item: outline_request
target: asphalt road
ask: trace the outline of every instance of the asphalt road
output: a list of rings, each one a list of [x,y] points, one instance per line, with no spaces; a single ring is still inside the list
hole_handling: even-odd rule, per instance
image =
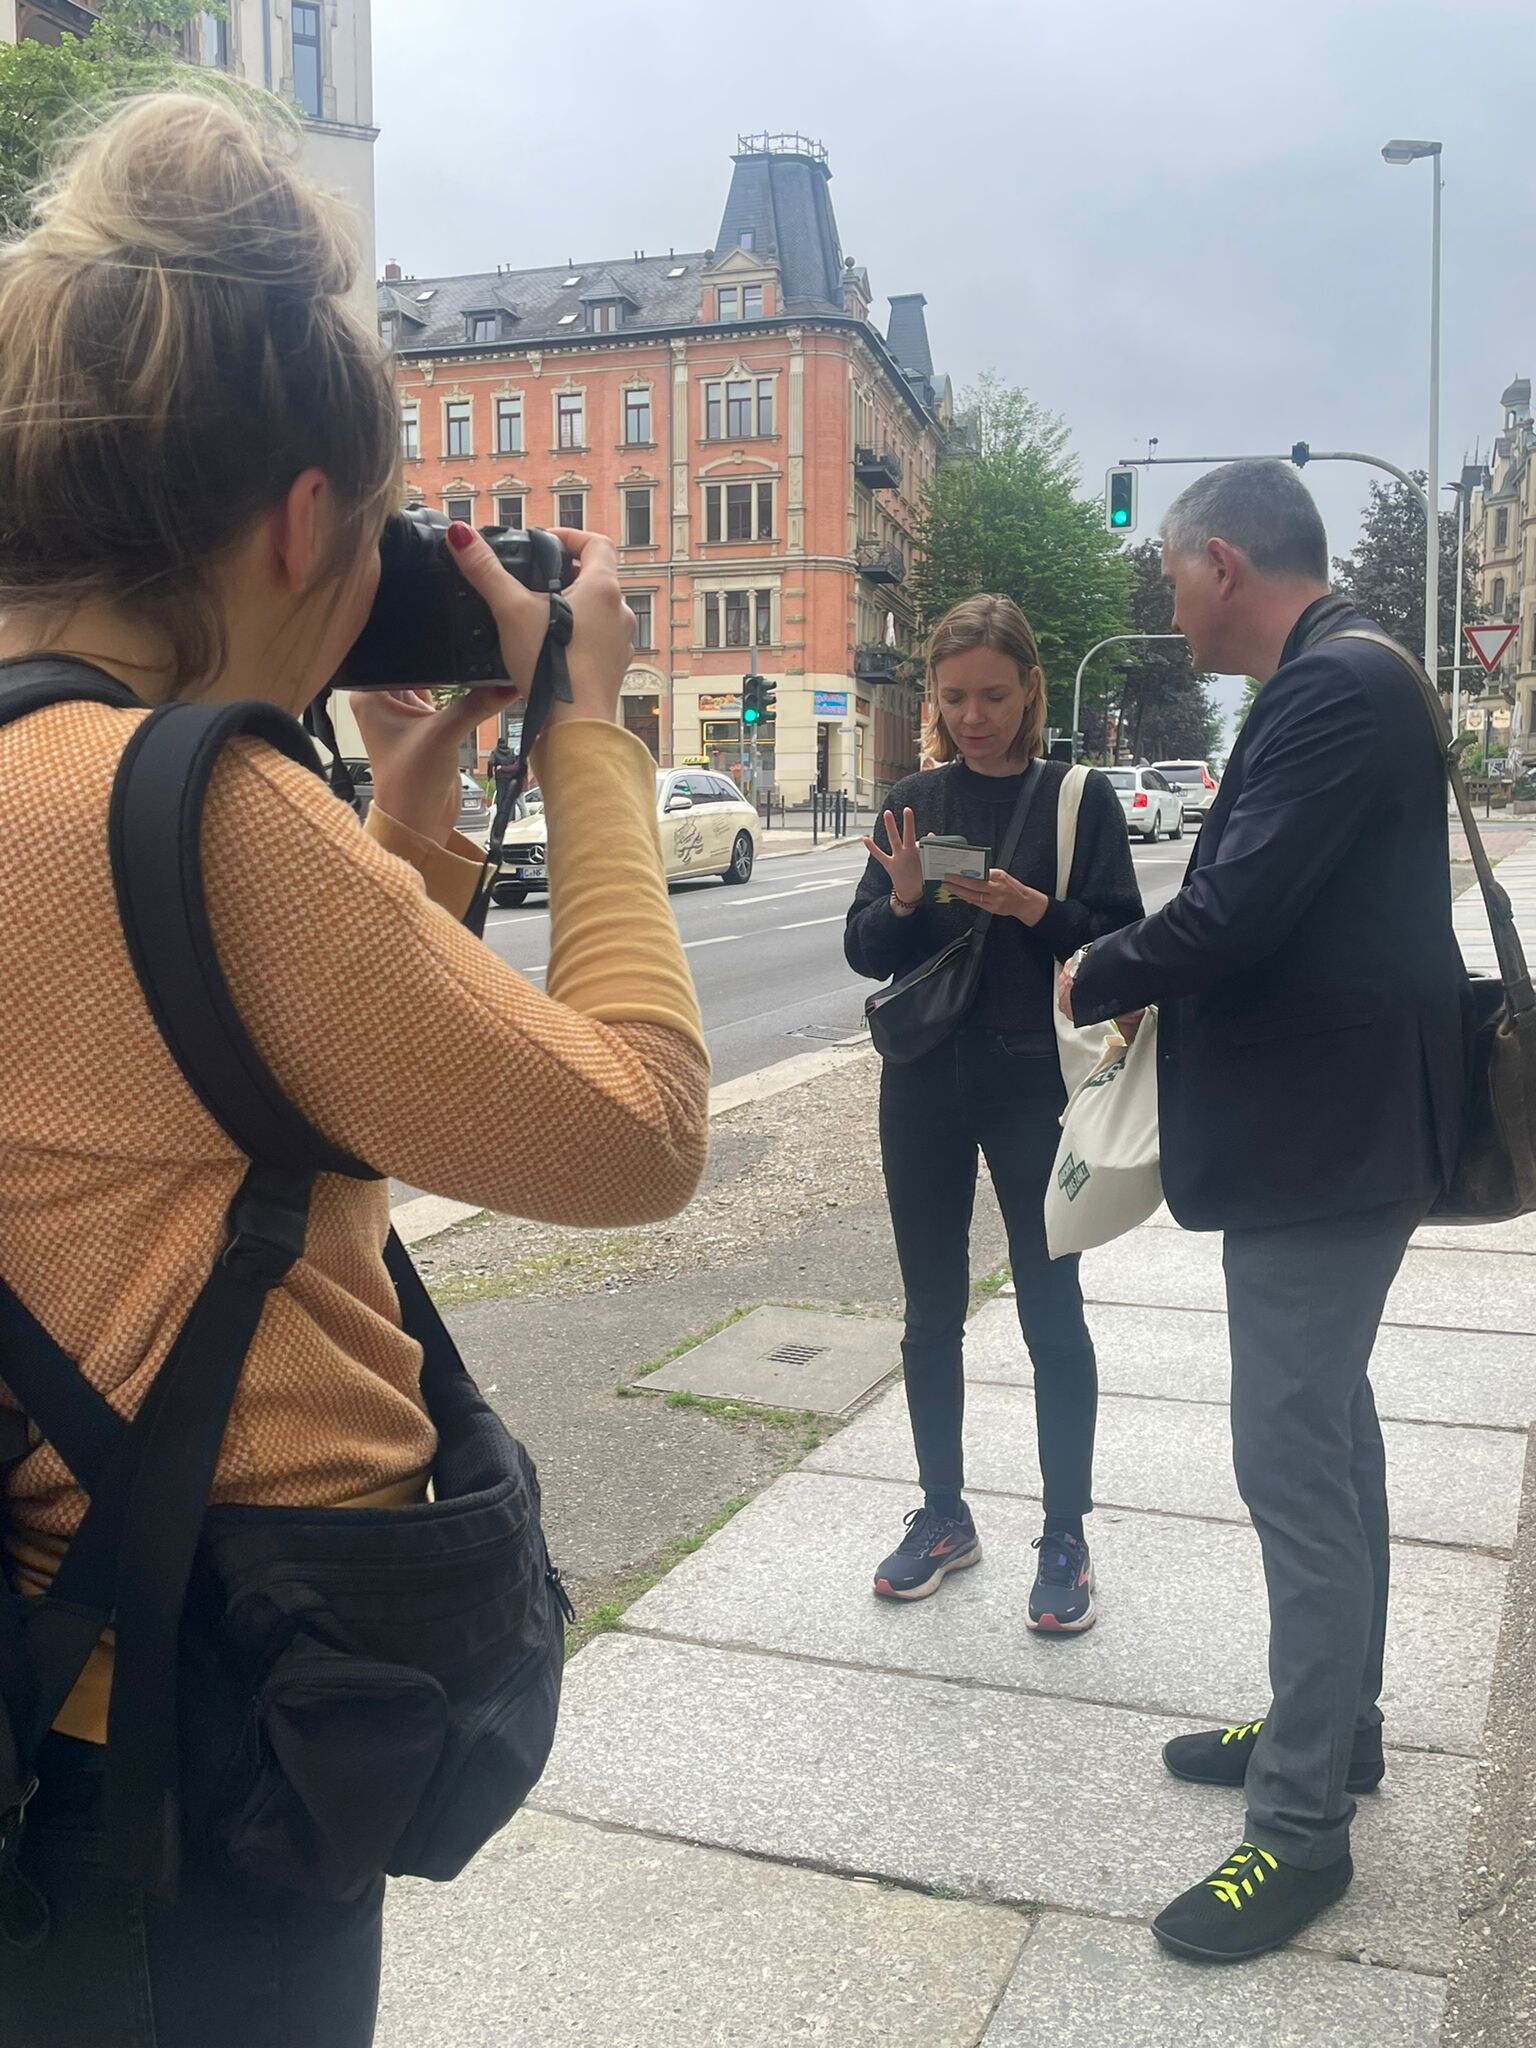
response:
[[[727,886],[713,878],[675,884],[673,906],[699,993],[717,1084],[827,1043],[854,1038],[862,1028],[862,1004],[872,985],[851,974],[842,957],[842,929],[848,903],[865,861],[860,848],[845,848],[760,861],[746,887]],[[493,910],[487,923],[486,942],[520,971],[540,981],[548,963],[548,912],[538,899],[519,909]],[[1133,841],[1133,856],[1147,908],[1157,908],[1175,892],[1188,859],[1189,835],[1180,843],[1147,848]]]

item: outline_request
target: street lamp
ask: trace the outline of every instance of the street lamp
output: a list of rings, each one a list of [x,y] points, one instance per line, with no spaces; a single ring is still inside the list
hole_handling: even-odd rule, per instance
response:
[[[1432,217],[1429,391],[1429,442],[1426,483],[1429,494],[1426,553],[1424,665],[1432,684],[1437,682],[1438,644],[1439,523],[1433,480],[1439,472],[1440,313],[1442,145],[1439,141],[1394,139],[1383,146],[1382,155],[1388,164],[1405,165],[1426,157],[1432,160]]]

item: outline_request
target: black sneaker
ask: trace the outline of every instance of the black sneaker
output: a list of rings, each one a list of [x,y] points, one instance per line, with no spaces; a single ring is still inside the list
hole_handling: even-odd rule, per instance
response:
[[[1310,1870],[1280,1862],[1266,1851],[1244,1841],[1212,1876],[1175,1899],[1153,1923],[1152,1932],[1164,1948],[1182,1957],[1200,1962],[1225,1963],[1245,1961],[1283,1946],[1346,1891],[1354,1874],[1349,1854],[1320,1869]]]
[[[1180,1779],[1203,1784],[1236,1787],[1243,1785],[1258,1734],[1263,1724],[1262,1719],[1245,1724],[1177,1737],[1165,1745],[1162,1756],[1169,1771]],[[1386,1772],[1379,1731],[1369,1737],[1357,1736],[1345,1786],[1348,1796],[1362,1796],[1376,1792]]]
[[[963,1506],[960,1519],[949,1519],[923,1506],[906,1517],[906,1534],[898,1548],[881,1563],[874,1577],[874,1591],[878,1596],[907,1601],[924,1598],[936,1592],[948,1573],[978,1564],[983,1554],[970,1509]]]
[[[1091,1629],[1097,1617],[1093,1600],[1094,1576],[1088,1545],[1080,1536],[1048,1532],[1033,1545],[1040,1554],[1035,1581],[1029,1598],[1026,1619],[1029,1629],[1047,1633],[1076,1634]]]

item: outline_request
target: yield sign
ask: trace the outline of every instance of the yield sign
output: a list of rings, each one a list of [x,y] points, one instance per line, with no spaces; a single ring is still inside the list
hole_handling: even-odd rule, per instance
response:
[[[1503,655],[1519,631],[1516,623],[1500,623],[1463,627],[1464,633],[1479,663],[1490,676],[1494,674]]]

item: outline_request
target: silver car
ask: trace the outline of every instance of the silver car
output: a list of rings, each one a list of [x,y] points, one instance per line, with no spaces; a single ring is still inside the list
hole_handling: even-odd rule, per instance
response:
[[[1101,771],[1115,789],[1120,801],[1129,832],[1154,845],[1164,831],[1170,840],[1179,840],[1183,837],[1184,817],[1182,797],[1157,770],[1147,767],[1113,767]]]
[[[1181,794],[1185,819],[1202,822],[1215,799],[1218,785],[1206,761],[1159,761],[1152,766]]]

